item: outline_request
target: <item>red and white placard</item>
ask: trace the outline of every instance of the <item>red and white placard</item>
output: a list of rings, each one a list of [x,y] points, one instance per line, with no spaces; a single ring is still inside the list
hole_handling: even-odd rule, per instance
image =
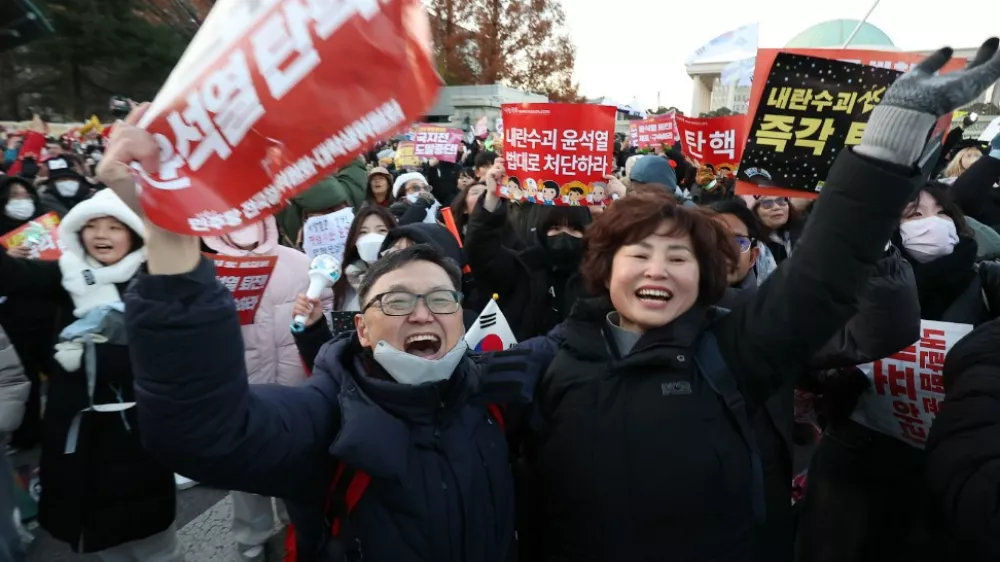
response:
[[[153,133],[161,149],[159,171],[140,171],[142,207],[152,221],[163,228],[184,234],[217,235],[240,228],[280,209],[284,201],[344,165],[375,142],[405,128],[434,103],[441,82],[435,71],[427,14],[418,0],[219,0],[139,125]]]

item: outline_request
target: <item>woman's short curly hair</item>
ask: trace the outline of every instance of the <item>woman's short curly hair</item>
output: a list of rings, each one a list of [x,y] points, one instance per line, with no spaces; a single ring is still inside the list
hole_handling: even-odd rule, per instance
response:
[[[732,263],[738,262],[740,254],[736,239],[725,226],[700,209],[683,207],[674,196],[660,189],[645,190],[616,201],[597,217],[584,236],[584,255],[581,265],[581,272],[588,290],[592,295],[607,295],[615,256],[622,247],[637,243],[655,232],[665,220],[672,222],[671,236],[690,236],[700,271],[698,303],[709,305],[714,304],[722,298],[728,285],[727,274]]]

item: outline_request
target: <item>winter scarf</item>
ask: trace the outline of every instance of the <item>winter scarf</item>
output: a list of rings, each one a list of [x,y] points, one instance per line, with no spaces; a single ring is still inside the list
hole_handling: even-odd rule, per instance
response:
[[[81,319],[90,311],[105,305],[110,305],[123,302],[115,284],[125,283],[132,279],[146,259],[146,251],[144,247],[133,251],[115,264],[105,266],[87,254],[82,244],[81,233],[88,221],[102,217],[114,217],[140,236],[144,235],[143,221],[132,211],[110,190],[102,190],[89,199],[78,204],[65,216],[59,226],[59,238],[64,250],[58,262],[62,273],[62,284],[74,303],[74,315]]]

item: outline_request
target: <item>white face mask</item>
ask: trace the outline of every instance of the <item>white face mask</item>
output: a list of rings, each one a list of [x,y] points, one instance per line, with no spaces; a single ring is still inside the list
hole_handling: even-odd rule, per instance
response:
[[[242,248],[253,246],[256,243],[263,242],[262,230],[260,226],[255,224],[229,233],[227,236],[232,243]]]
[[[926,263],[932,261],[938,257],[951,254],[959,240],[954,222],[938,216],[932,216],[901,223],[900,229],[902,244],[910,256],[920,263]]]
[[[467,345],[464,339],[460,339],[457,345],[440,359],[432,360],[412,355],[394,348],[384,341],[379,341],[373,352],[373,357],[397,383],[408,385],[418,385],[443,381],[449,379],[465,355]]]
[[[377,233],[368,233],[358,238],[356,242],[356,247],[360,257],[365,263],[372,264],[379,258],[378,254],[386,235]]]
[[[411,193],[406,195],[405,197],[411,204],[415,204],[417,201],[419,197],[420,193],[416,192],[417,193]]]
[[[61,196],[69,198],[75,196],[79,190],[81,184],[76,180],[61,180],[55,182],[56,189]]]
[[[34,202],[30,199],[12,199],[14,200],[9,200],[5,207],[5,214],[10,218],[16,220],[27,220],[31,218],[35,212],[35,207]]]

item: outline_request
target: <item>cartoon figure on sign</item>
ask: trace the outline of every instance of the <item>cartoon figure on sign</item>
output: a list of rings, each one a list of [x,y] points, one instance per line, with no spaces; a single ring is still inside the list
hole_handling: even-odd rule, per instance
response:
[[[542,204],[547,205],[556,205],[555,201],[559,194],[559,186],[555,181],[549,180],[543,181],[542,198]]]
[[[524,198],[523,193],[520,187],[520,180],[515,177],[508,177],[505,185],[501,189],[501,193],[511,201],[520,201]]]
[[[530,178],[525,180],[524,189],[524,193],[527,200],[532,203],[540,203],[541,199],[539,195],[538,185],[535,179]]]
[[[600,206],[605,204],[606,194],[606,184],[602,182],[595,182],[591,193],[587,196],[587,200],[590,205]]]
[[[581,200],[584,200],[587,193],[587,189],[586,185],[579,181],[575,181],[568,184],[564,187],[564,202],[570,206],[581,206]]]

